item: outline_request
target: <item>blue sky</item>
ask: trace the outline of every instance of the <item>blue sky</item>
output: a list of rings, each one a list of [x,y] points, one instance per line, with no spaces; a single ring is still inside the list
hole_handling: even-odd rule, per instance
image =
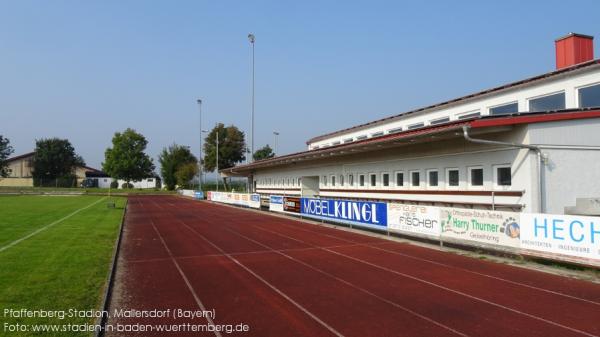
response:
[[[288,153],[305,149],[305,141],[314,136],[546,72],[554,69],[554,39],[572,31],[600,37],[600,26],[597,22],[600,2],[592,1],[344,1],[0,1],[0,132],[11,140],[16,154],[32,151],[36,139],[48,137],[68,138],[90,166],[100,167],[114,132],[131,126],[149,139],[148,153],[155,158],[162,148],[174,142],[191,146],[198,152],[198,113],[196,98],[203,98],[203,124],[206,129],[218,122],[235,125],[247,132],[250,124],[250,49],[246,34],[253,32],[256,36],[256,148],[273,141],[273,130],[279,131],[278,153]]]

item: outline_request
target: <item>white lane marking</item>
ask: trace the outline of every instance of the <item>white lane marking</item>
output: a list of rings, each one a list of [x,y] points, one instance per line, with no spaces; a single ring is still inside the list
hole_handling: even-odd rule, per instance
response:
[[[199,233],[194,229],[181,220],[177,220],[180,222],[194,233],[199,237],[211,245],[222,253],[235,263],[241,267],[257,279],[266,285],[278,294],[291,303],[314,320],[320,324],[331,332],[335,335],[339,337],[343,337],[345,336],[335,329],[297,302],[295,301],[283,292],[246,266],[234,257],[223,250],[218,246]]]
[[[575,332],[589,336],[597,336],[577,329],[566,326],[556,322],[545,319],[544,318],[515,309],[475,296],[437,284],[415,276],[410,275],[385,267],[357,258],[341,253],[325,248],[321,248],[322,250],[330,252],[337,255],[342,256],[355,261],[366,264],[379,269],[423,283],[454,293],[479,301],[519,314],[553,325]],[[260,227],[254,226],[254,228],[275,234],[284,237],[288,237],[285,235],[270,231]],[[303,242],[302,240],[291,238],[292,239]],[[306,244],[310,244],[305,242]]]
[[[366,247],[387,252],[420,261],[426,262],[451,269],[458,270],[476,275],[524,287],[559,296],[600,306],[600,303],[583,298],[535,286],[521,283],[492,275],[481,273],[467,269],[419,257],[412,255],[378,247],[374,244],[392,244],[397,242],[391,241],[387,241],[379,243],[361,243],[317,231],[313,231],[302,227],[286,223],[281,223],[289,228],[301,230],[307,232],[337,239],[349,243],[354,243]]]
[[[199,298],[194,289],[193,289],[189,280],[175,259],[171,251],[168,247],[162,236],[156,227],[153,221],[151,219],[150,221],[154,230],[157,234],[168,254],[178,271],[180,275],[186,284],[187,288],[192,294],[196,302],[196,303],[203,312],[207,311],[207,309]],[[214,322],[208,315],[204,315],[210,325],[215,326]],[[221,333],[215,329],[214,332],[215,336],[222,337]]]
[[[384,298],[352,283],[316,267],[272,248],[265,244],[263,244],[229,228],[224,229],[236,235],[249,241],[253,242],[289,259],[305,266],[320,273],[336,280],[375,298],[420,318],[428,322],[462,336],[467,336],[467,335],[454,329],[405,307],[400,304]]]
[[[33,232],[6,245],[0,248],[0,252],[1,252],[18,244],[23,241],[28,239],[49,228],[75,215],[82,211],[91,207],[98,203],[107,198],[108,197],[104,197],[100,199],[67,215],[62,218],[55,221],[43,227],[38,229]]]

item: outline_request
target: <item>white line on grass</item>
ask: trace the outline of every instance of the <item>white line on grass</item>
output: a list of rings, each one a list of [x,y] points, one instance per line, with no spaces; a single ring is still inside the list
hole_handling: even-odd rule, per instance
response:
[[[0,248],[0,252],[1,252],[18,244],[23,241],[28,239],[37,234],[71,217],[84,210],[93,206],[98,203],[107,198],[107,196],[96,201],[89,205],[79,209],[69,214],[64,217],[49,224],[41,228],[40,228],[35,231]]]

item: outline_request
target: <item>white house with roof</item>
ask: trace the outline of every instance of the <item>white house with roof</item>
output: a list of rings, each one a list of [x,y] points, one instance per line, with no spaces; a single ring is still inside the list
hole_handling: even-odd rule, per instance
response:
[[[312,138],[307,143],[307,151],[267,159],[220,171],[223,176],[244,176],[249,178],[254,191],[265,196],[276,194],[331,198],[397,201],[417,204],[562,214],[579,199],[600,197],[600,75],[600,60],[593,59],[593,37],[579,34],[570,34],[555,41],[557,69],[551,72],[412,111]]]

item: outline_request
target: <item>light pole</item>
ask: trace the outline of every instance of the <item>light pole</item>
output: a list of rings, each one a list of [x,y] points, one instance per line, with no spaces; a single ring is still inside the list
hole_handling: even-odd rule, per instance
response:
[[[215,128],[216,134],[216,175],[217,173],[216,182],[216,186],[217,192],[219,189],[219,165],[218,161],[219,157],[219,129],[217,128]],[[207,130],[202,130],[203,133],[209,133],[209,131]]]
[[[199,156],[198,160],[199,176],[199,188],[201,192],[202,190],[202,183],[203,185],[202,176],[202,125],[202,108],[201,110],[202,100],[197,98],[197,102],[199,110],[199,121],[200,139]]]
[[[277,155],[277,140],[279,139],[277,139],[279,135],[279,132],[275,131],[273,131],[274,139],[274,150],[273,148],[275,156]]]
[[[255,56],[254,49],[255,41],[255,37],[252,33],[248,34],[248,38],[252,48],[252,95],[251,118],[251,154],[250,161],[253,161],[252,155],[254,154],[254,121],[255,99]]]

